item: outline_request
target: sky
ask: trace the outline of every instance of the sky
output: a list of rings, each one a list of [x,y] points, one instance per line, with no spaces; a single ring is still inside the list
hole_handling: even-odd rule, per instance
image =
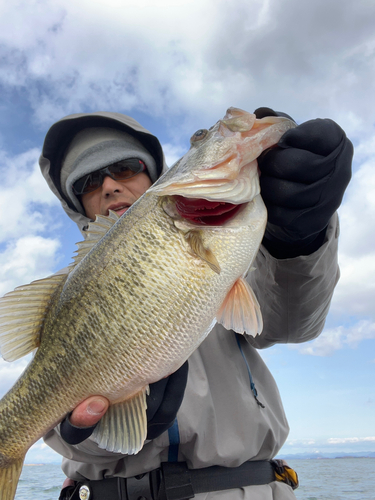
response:
[[[281,451],[286,454],[303,453],[375,451],[375,230],[375,144],[373,83],[375,79],[375,3],[371,0],[239,0],[232,2],[220,0],[17,0],[0,2],[0,296],[18,286],[48,275],[69,264],[81,235],[47,187],[39,171],[38,159],[46,132],[53,123],[67,114],[103,110],[130,114],[158,137],[170,165],[188,150],[190,137],[198,128],[208,128],[224,115],[227,108],[233,106],[251,111],[263,105],[287,113],[299,123],[319,117],[333,119],[343,128],[355,146],[352,180],[339,210],[341,229],[339,256],[341,275],[323,333],[315,340],[304,344],[277,346],[261,352],[278,384],[291,429],[289,438]],[[0,397],[10,388],[30,358],[10,363],[0,360]],[[59,461],[59,457],[40,441],[28,453],[27,462]]]

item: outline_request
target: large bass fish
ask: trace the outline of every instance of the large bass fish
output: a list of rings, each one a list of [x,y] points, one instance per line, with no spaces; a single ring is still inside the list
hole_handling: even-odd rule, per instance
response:
[[[134,455],[142,448],[147,433],[146,400],[148,386],[178,369],[207,336],[216,321],[240,333],[256,334],[262,330],[261,314],[256,298],[244,278],[251,266],[263,236],[266,222],[266,210],[260,195],[257,158],[263,151],[278,142],[283,133],[296,124],[285,118],[269,117],[258,120],[255,115],[231,107],[225,116],[209,130],[199,130],[191,137],[191,149],[166,173],[119,219],[113,211],[108,218],[100,216],[90,224],[86,240],[81,243],[74,263],[66,271],[18,288],[0,299],[0,345],[4,360],[13,361],[37,348],[34,358],[16,383],[0,402],[0,500],[13,500],[25,455],[30,446],[57,424],[79,403],[90,395],[104,395],[112,405],[93,434],[102,449]]]

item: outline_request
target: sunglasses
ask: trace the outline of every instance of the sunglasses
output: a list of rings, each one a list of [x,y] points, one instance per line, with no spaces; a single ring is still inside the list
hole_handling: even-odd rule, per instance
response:
[[[86,175],[74,182],[72,188],[75,195],[81,195],[89,193],[97,189],[102,186],[105,177],[108,176],[114,180],[127,180],[139,174],[139,173],[147,171],[146,166],[143,161],[136,158],[132,158],[130,159],[126,159],[97,170]]]

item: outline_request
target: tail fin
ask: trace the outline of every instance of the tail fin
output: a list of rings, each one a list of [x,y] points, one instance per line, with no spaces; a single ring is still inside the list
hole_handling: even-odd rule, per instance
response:
[[[0,500],[14,500],[19,479],[22,469],[24,457],[14,461],[9,460],[5,461],[0,452]]]

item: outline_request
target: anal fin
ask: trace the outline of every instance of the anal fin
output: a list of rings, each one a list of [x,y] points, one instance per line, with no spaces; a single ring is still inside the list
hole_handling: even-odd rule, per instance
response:
[[[262,331],[263,327],[263,323],[259,304],[251,287],[243,278],[239,278],[234,284],[224,300],[220,308],[216,318],[218,323],[221,323],[226,329],[234,331],[241,334],[246,333],[254,336]]]
[[[93,434],[93,438],[97,443],[99,447],[112,452],[130,455],[138,453],[142,448],[147,435],[146,400],[146,395],[148,391],[148,386],[138,393],[130,399],[123,402],[111,405],[106,413],[100,421]]]

